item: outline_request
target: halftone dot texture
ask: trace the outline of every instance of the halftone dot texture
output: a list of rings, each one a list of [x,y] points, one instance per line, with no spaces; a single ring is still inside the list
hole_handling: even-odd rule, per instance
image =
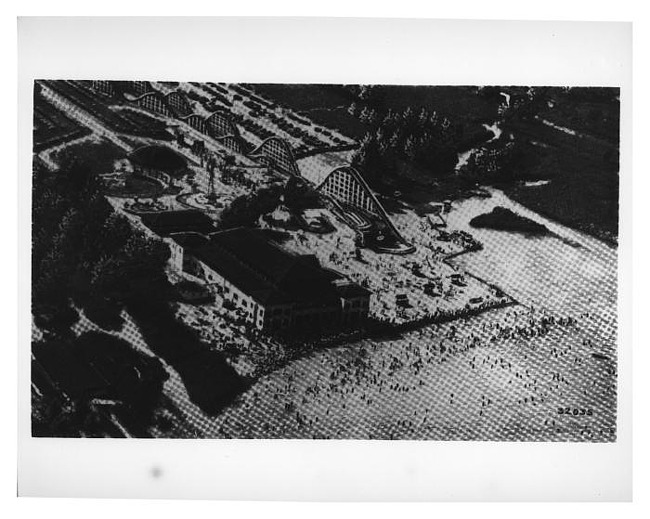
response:
[[[165,386],[166,402],[161,412],[174,418],[172,431],[157,431],[161,437],[316,438],[559,441],[615,441],[616,391],[615,251],[584,236],[581,244],[556,236],[533,240],[523,237],[525,251],[514,236],[479,230],[485,249],[458,257],[464,269],[476,272],[491,282],[498,276],[502,288],[522,304],[488,311],[478,316],[423,328],[396,338],[377,341],[366,340],[313,353],[263,377],[219,416],[209,416],[190,401],[180,376],[167,364],[170,377]],[[471,199],[452,211],[448,218],[450,227],[487,207],[486,202]],[[145,353],[149,351],[135,324],[127,317],[119,335]],[[207,342],[220,349],[218,336],[206,331]],[[548,264],[531,247],[548,248]],[[89,321],[81,319],[77,331],[94,326]],[[220,316],[206,312],[215,329]],[[521,278],[518,269],[530,269],[530,277]],[[407,257],[392,257],[397,263],[409,261]],[[187,305],[186,312],[201,310]],[[492,203],[505,203],[496,196]]]
[[[286,247],[296,252],[317,254],[322,263],[358,280],[367,279],[373,292],[372,314],[401,320],[438,308],[450,311],[463,307],[471,296],[496,304],[497,299],[491,285],[497,286],[518,304],[487,310],[477,316],[459,319],[442,325],[431,325],[383,340],[364,340],[313,352],[259,378],[238,400],[217,416],[209,416],[190,400],[180,375],[162,359],[169,374],[159,414],[168,418],[172,427],[151,429],[153,434],[160,437],[399,439],[526,441],[614,441],[616,437],[616,306],[617,251],[595,239],[549,221],[493,190],[489,198],[473,198],[458,202],[446,216],[446,231],[468,231],[484,248],[443,262],[442,256],[460,251],[447,242],[436,241],[437,231],[427,228],[409,206],[390,215],[399,230],[418,250],[410,256],[385,256],[363,250],[365,264],[351,259],[353,231],[335,221],[338,233],[327,238],[295,232]],[[518,234],[469,227],[471,218],[490,211],[498,205],[548,226],[549,236],[533,238]],[[437,258],[433,267],[444,280],[457,271],[467,276],[467,287],[440,298],[424,296],[420,281],[408,273],[411,263],[426,265],[431,255]],[[350,162],[348,152],[332,152],[297,160],[302,174],[318,185],[330,170]],[[153,355],[134,322],[125,313],[123,329],[115,333],[146,354]],[[197,326],[209,346],[222,350],[226,338],[212,331],[223,317],[209,312],[208,325]],[[397,289],[410,295],[411,314],[400,318],[390,306]],[[77,334],[97,327],[83,317],[76,326]],[[178,314],[186,321],[194,310],[182,307]],[[243,354],[235,366],[242,372],[247,354]],[[276,133],[277,127],[269,122],[267,129]],[[447,290],[455,290],[445,281]]]

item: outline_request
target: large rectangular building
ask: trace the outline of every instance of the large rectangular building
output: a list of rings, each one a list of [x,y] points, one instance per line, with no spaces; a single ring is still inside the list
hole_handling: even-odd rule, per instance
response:
[[[368,315],[370,292],[337,272],[322,267],[314,255],[296,255],[285,250],[254,229],[237,228],[203,237],[196,234],[183,234],[171,235],[173,266],[202,279],[222,295],[224,299],[239,310],[244,319],[260,330],[271,333],[293,331],[319,333],[362,326]]]

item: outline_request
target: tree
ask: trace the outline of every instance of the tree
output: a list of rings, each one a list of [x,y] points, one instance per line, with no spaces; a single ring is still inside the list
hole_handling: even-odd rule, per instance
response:
[[[229,167],[229,166],[233,166],[236,162],[236,158],[233,154],[227,153],[223,158],[223,165]]]
[[[396,130],[392,135],[389,140],[389,146],[393,152],[397,152],[400,148],[401,140],[400,133]]]
[[[381,127],[387,131],[392,131],[394,128],[397,121],[397,116],[395,112],[391,109],[389,109],[384,116],[381,123]]]
[[[164,267],[169,255],[168,247],[161,242],[149,240],[131,227],[124,217],[117,215],[102,194],[93,170],[72,161],[68,170],[61,170],[55,177],[35,170],[33,226],[34,254],[32,258],[33,291],[32,295],[34,315],[37,319],[39,313],[51,315],[54,307],[66,308],[71,300],[82,308],[102,306],[118,311],[126,298],[144,294],[150,296],[161,293],[157,287],[163,287]]]
[[[415,139],[411,134],[406,140],[404,146],[404,153],[406,158],[411,161],[415,160],[418,152],[418,146],[416,143]]]
[[[376,111],[371,108],[365,105],[359,115],[359,119],[362,123],[371,125],[375,123],[377,119]]]
[[[447,176],[453,173],[458,161],[458,156],[456,150],[449,146],[432,144],[424,150],[425,157],[424,160],[429,167],[432,175],[438,177]]]
[[[63,302],[70,289],[69,282],[78,263],[72,259],[76,254],[76,249],[78,245],[82,222],[81,216],[74,208],[70,208],[64,215],[54,232],[48,244],[43,244],[45,250],[42,259],[33,265],[33,299],[37,301],[41,300]]]
[[[372,101],[373,96],[373,92],[374,92],[376,87],[373,85],[360,85],[358,94],[358,98],[362,101],[368,103],[366,102]]]
[[[382,152],[389,147],[388,139],[384,130],[381,126],[375,131],[374,138],[378,146]]]
[[[412,125],[415,119],[415,114],[411,106],[408,106],[402,113],[402,120],[406,126],[407,127],[412,127]]]
[[[514,178],[517,174],[522,160],[524,156],[523,145],[517,141],[509,141],[504,144],[495,144],[481,147],[474,153],[470,157],[467,163],[461,169],[460,173],[463,178],[470,180],[475,180],[480,179],[486,182],[490,182],[508,180]],[[550,168],[546,171],[554,169]]]
[[[359,89],[358,95],[358,99],[363,103],[367,105],[371,105],[376,108],[381,109],[384,101],[385,95],[385,88],[380,85],[361,85]]]
[[[351,159],[352,166],[358,169],[367,181],[372,182],[378,181],[381,176],[381,156],[374,135],[368,133],[362,141],[360,146],[355,152]]]
[[[494,101],[499,99],[501,90],[499,87],[491,86],[484,86],[478,88],[477,92],[477,96],[485,99]]]
[[[227,207],[223,211],[217,225],[220,230],[224,230],[242,226],[248,226],[255,225],[259,217],[272,211],[280,204],[283,191],[280,186],[268,186],[248,195],[243,195],[237,198]]]

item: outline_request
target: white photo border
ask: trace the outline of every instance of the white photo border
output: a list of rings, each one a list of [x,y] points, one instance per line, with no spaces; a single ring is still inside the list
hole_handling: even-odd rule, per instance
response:
[[[615,501],[631,499],[632,456],[631,223],[632,173],[631,150],[631,24],[599,22],[540,22],[333,18],[21,18],[18,25],[19,237],[19,494],[25,496],[181,498],[261,500],[422,501]],[[30,437],[30,301],[32,80],[41,79],[146,79],[157,80],[302,83],[375,83],[447,85],[561,85],[612,86],[621,87],[621,146],[619,262],[618,439],[612,444],[553,443],[267,440],[133,440],[44,439]],[[153,468],[160,470],[163,477],[152,478]]]

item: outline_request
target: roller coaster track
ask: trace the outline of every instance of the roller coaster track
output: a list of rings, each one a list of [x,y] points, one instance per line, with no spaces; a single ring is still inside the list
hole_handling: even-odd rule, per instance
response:
[[[201,133],[210,137],[231,150],[254,159],[262,159],[267,165],[275,167],[285,174],[298,176],[300,173],[290,146],[286,141],[277,137],[267,138],[252,151],[248,151],[249,145],[241,135],[236,124],[226,110],[218,109],[206,116],[192,112],[192,106],[181,91],[176,90],[163,94],[152,86],[149,81],[135,82],[121,82],[93,81],[93,89],[106,95],[120,95],[129,102],[164,116],[172,117],[187,124]]]
[[[351,166],[339,166],[331,171],[316,188],[321,193],[338,202],[346,203],[375,215],[388,225],[388,226],[405,246],[401,253],[409,253],[414,251],[415,247],[406,241],[392,221],[390,217],[365,180],[357,170]],[[350,196],[353,189],[347,189],[344,195],[333,189],[334,181],[340,176],[346,176],[351,180],[350,185],[359,187],[355,194],[360,195],[355,197]],[[359,205],[358,199],[365,197],[362,205]],[[340,207],[340,203],[335,205]]]
[[[248,154],[252,158],[260,156],[264,156],[273,161],[273,165],[281,171],[292,176],[300,176],[300,171],[297,165],[291,146],[284,140],[278,137],[270,137],[265,140],[256,148]]]
[[[199,132],[212,138],[236,152],[262,162],[290,176],[302,177],[291,146],[285,140],[275,136],[267,138],[251,151],[247,152],[247,143],[242,137],[236,124],[225,110],[219,109],[204,117],[192,112],[192,108],[182,92],[175,90],[164,95],[153,87],[150,82],[94,82],[93,87],[98,83],[97,88],[105,94],[120,91],[124,98],[145,108],[163,111],[163,115],[170,116],[187,124]],[[331,171],[315,189],[335,202],[342,202],[372,214],[381,219],[395,235],[404,247],[392,252],[405,253],[412,252],[415,248],[404,239],[384,208],[359,172],[351,166],[339,166]],[[343,195],[331,188],[338,175],[348,177],[348,187]]]

